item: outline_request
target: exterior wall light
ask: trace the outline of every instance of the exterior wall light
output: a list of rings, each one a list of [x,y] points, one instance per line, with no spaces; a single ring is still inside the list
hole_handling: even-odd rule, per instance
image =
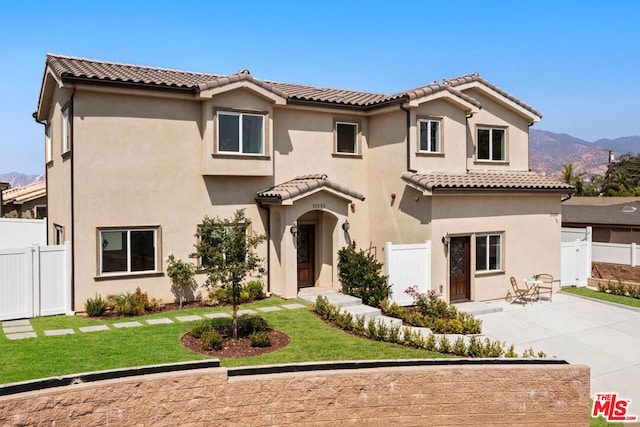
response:
[[[297,221],[294,221],[293,225],[290,227],[290,231],[291,233],[294,237],[297,236],[298,229],[297,225]]]
[[[391,193],[391,198],[394,199],[396,198],[396,193]]]
[[[342,228],[344,232],[348,232],[350,228],[350,224],[349,224],[348,220],[344,220],[346,221],[342,224]]]

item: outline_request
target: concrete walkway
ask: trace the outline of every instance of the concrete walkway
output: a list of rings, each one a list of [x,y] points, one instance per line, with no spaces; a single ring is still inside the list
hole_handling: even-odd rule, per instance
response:
[[[618,393],[619,398],[631,399],[629,415],[640,415],[640,310],[617,305],[603,303],[571,295],[559,293],[553,295],[553,302],[543,301],[525,305],[509,304],[503,301],[496,302],[459,304],[458,309],[472,313],[476,312],[475,316],[483,321],[483,334],[493,339],[515,344],[518,353],[530,347],[536,352],[542,350],[550,357],[556,357],[574,364],[583,364],[591,367],[591,398],[597,393]],[[489,309],[493,312],[477,313],[478,309]]]

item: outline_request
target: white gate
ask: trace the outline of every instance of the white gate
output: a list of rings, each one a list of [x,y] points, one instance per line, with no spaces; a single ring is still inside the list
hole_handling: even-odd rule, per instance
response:
[[[70,243],[66,241],[65,245],[53,246],[33,246],[25,248],[0,250],[0,320],[5,320],[71,313],[71,248]]]
[[[418,292],[424,293],[431,289],[431,241],[418,244],[406,244],[394,245],[388,241],[385,245],[386,257],[386,267],[391,287],[391,300],[400,305],[410,305],[414,302],[411,297],[404,293],[405,289],[412,285]]]
[[[591,277],[591,241],[581,241],[577,240],[573,242],[565,242],[561,243],[561,286],[587,286],[587,279]]]

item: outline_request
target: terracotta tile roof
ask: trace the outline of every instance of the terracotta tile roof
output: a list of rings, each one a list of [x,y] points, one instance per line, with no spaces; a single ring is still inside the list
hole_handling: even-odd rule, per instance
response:
[[[363,201],[366,197],[361,193],[339,184],[333,181],[329,180],[325,174],[313,174],[309,175],[299,176],[289,181],[279,184],[267,189],[257,192],[257,200],[274,199],[282,201],[286,200],[326,187],[349,196]]]
[[[123,83],[200,91],[244,80],[249,81],[291,101],[332,104],[367,109],[386,105],[390,103],[416,99],[427,95],[445,90],[480,108],[480,102],[455,88],[467,83],[480,82],[530,112],[541,117],[539,112],[485,80],[475,73],[431,83],[427,85],[392,94],[385,94],[278,82],[256,79],[246,70],[227,76],[223,75],[199,73],[94,60],[48,54],[47,63],[56,75],[64,79],[84,79],[98,82]]]
[[[574,205],[562,203],[562,220],[563,224],[599,225],[640,226],[640,201],[633,202],[610,205]],[[602,197],[602,199],[619,199],[614,197]],[[588,199],[597,199],[594,197]]]
[[[543,191],[552,191],[566,194],[576,192],[573,187],[558,180],[529,172],[471,172],[464,174],[426,173],[404,172],[401,179],[424,191],[438,192],[459,191],[477,191],[498,190],[518,192]]]
[[[6,189],[2,192],[3,198],[3,204],[12,203],[18,204],[27,202],[46,195],[46,181],[41,181],[25,186]]]

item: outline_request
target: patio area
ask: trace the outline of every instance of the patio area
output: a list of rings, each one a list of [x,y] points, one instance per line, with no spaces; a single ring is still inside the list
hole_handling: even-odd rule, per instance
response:
[[[640,327],[640,309],[595,301],[562,293],[555,293],[552,302],[543,299],[526,305],[502,301],[456,304],[459,309],[473,314],[483,321],[483,335],[493,339],[515,344],[517,353],[531,347],[535,352],[543,351],[550,357],[563,359],[573,364],[584,364],[591,367],[591,397],[598,393],[618,393],[619,398],[631,399],[629,414],[640,415]]]

